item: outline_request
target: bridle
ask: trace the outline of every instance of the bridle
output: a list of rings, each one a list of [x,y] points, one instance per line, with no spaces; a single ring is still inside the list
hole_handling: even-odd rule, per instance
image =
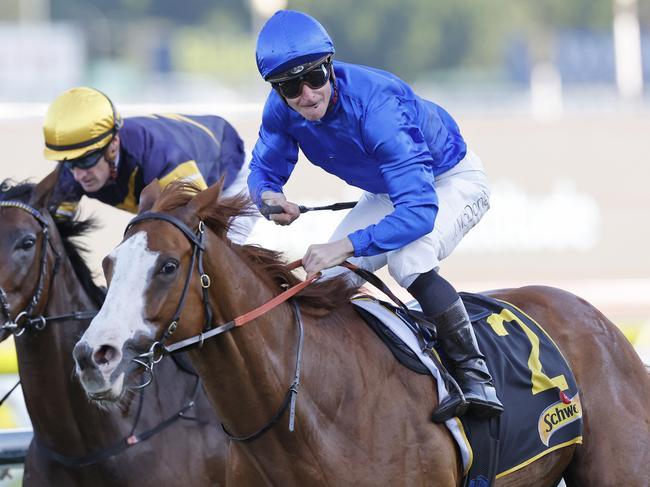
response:
[[[19,201],[8,200],[0,202],[0,208],[17,208],[27,212],[35,218],[41,226],[43,233],[38,284],[27,308],[19,313],[14,321],[10,319],[10,308],[6,292],[0,287],[0,310],[7,321],[0,329],[8,329],[16,336],[22,335],[26,329],[32,327],[37,330],[43,330],[48,322],[74,320],[81,321],[91,319],[98,313],[94,310],[78,311],[71,313],[46,317],[42,315],[33,316],[32,314],[37,307],[44,289],[47,264],[47,246],[49,245],[55,256],[55,260],[50,279],[50,287],[60,265],[61,257],[54,247],[50,239],[48,222],[38,210],[27,204]],[[41,448],[42,453],[47,457],[67,467],[79,467],[93,465],[116,455],[131,447],[143,442],[165,429],[180,419],[203,422],[197,418],[186,414],[193,408],[201,384],[198,376],[192,372],[186,370],[179,366],[182,370],[196,377],[191,398],[174,414],[166,418],[154,427],[136,434],[143,406],[143,397],[141,393],[138,409],[134,423],[128,436],[119,440],[104,448],[85,455],[75,456],[68,456],[60,454],[46,445],[36,435],[34,439]],[[22,381],[18,381],[0,401],[0,406],[17,387]]]
[[[79,321],[91,319],[97,314],[95,310],[79,311],[61,315],[45,317],[41,314],[34,316],[33,312],[37,308],[42,295],[45,284],[47,265],[47,246],[49,245],[55,256],[50,282],[50,288],[60,265],[61,257],[54,247],[50,239],[48,222],[38,210],[23,202],[12,200],[0,201],[0,208],[17,208],[26,212],[33,216],[41,226],[43,235],[40,251],[39,276],[36,290],[31,298],[27,308],[17,314],[15,319],[11,320],[11,313],[9,301],[6,292],[0,286],[0,311],[5,319],[5,323],[0,326],[0,330],[9,330],[15,337],[19,337],[28,329],[39,331],[43,330],[49,322],[61,321],[73,319]],[[20,379],[0,400],[1,406],[21,382]]]
[[[212,311],[209,294],[210,279],[204,270],[203,258],[205,250],[205,224],[201,220],[195,233],[180,219],[171,215],[155,212],[145,212],[132,219],[127,226],[125,233],[139,222],[150,220],[159,220],[169,223],[181,231],[192,245],[192,256],[180,299],[173,317],[160,339],[153,343],[148,352],[136,356],[132,360],[143,366],[149,374],[149,378],[141,387],[148,385],[154,379],[153,367],[167,355],[203,346],[204,340],[224,333],[251,321],[282,303],[287,301],[319,277],[319,274],[290,288],[261,306],[224,324],[212,328]],[[187,295],[195,264],[199,273],[205,313],[203,330],[200,334],[169,345],[164,344],[175,332]],[[291,301],[299,331],[294,378],[280,408],[267,423],[255,432],[244,436],[232,436],[222,424],[225,433],[233,441],[251,441],[261,436],[271,428],[283,414],[288,406],[290,410],[289,430],[294,431],[295,405],[300,379],[300,368],[302,353],[304,329],[300,310],[296,302]],[[299,260],[293,266],[301,265]]]
[[[36,289],[29,302],[28,306],[17,314],[15,319],[11,319],[10,306],[7,295],[4,289],[0,288],[0,311],[5,319],[5,324],[0,327],[0,329],[9,330],[16,336],[22,335],[28,327],[32,327],[37,330],[41,330],[45,328],[48,319],[42,315],[33,316],[33,313],[37,308],[44,290],[47,271],[47,247],[49,245],[55,257],[50,280],[50,286],[59,267],[60,263],[60,256],[54,247],[50,238],[48,221],[44,217],[37,209],[25,203],[18,201],[8,200],[6,201],[0,201],[0,208],[18,208],[28,213],[37,220],[41,227],[43,236],[40,248],[41,254],[40,258],[38,283]],[[49,317],[50,322],[53,318],[64,319],[59,317]]]

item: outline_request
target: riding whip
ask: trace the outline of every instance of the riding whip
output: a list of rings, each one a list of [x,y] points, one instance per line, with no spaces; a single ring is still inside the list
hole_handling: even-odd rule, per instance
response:
[[[312,207],[301,205],[299,205],[300,213],[305,213],[311,211],[329,210],[336,211],[353,208],[357,203],[355,200],[350,202],[341,202],[329,205]],[[283,206],[262,204],[260,208],[260,213],[267,219],[273,214],[279,214],[284,212]]]

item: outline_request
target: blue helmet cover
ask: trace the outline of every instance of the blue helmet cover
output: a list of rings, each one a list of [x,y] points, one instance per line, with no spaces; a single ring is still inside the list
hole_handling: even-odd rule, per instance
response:
[[[329,54],[334,54],[335,50],[332,40],[322,25],[314,18],[304,13],[290,10],[279,10],[264,25],[258,37],[256,49],[256,58],[258,70],[264,79],[297,65],[312,61]]]

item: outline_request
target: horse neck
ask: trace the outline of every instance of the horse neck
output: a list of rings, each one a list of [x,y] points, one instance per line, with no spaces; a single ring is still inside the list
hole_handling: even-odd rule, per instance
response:
[[[368,450],[366,461],[381,457],[381,445],[391,444],[404,431],[418,429],[426,423],[437,398],[431,378],[417,375],[396,364],[390,353],[348,304],[320,318],[304,311],[304,341],[301,383],[297,401],[296,432],[288,432],[288,410],[272,428],[256,441],[237,445],[248,451],[245,462],[252,468],[286,484],[307,485],[317,483],[321,472],[334,486],[344,481],[339,472],[341,462],[356,456],[360,450]],[[290,304],[283,304],[240,328],[206,341],[201,349],[193,351],[191,355],[217,413],[230,433],[241,436],[250,434],[267,424],[280,407],[294,375],[299,330]],[[213,279],[211,299],[217,315],[216,324],[226,322],[265,303],[280,291],[266,284],[228,247],[209,253],[207,269],[212,276],[228,276],[228,279]],[[449,436],[442,426],[434,425],[431,434],[432,441],[449,445]],[[376,416],[380,418],[400,418],[396,423],[368,420]],[[455,457],[448,461],[455,467]],[[414,450],[409,455],[417,456]]]
[[[74,363],[72,357],[72,350],[76,341],[88,325],[89,321],[69,320],[48,323],[44,330],[27,332],[15,339],[20,377],[27,408],[35,433],[48,445],[56,447],[62,453],[79,454],[83,445],[106,442],[105,436],[113,438],[116,432],[115,419],[89,401],[74,375]],[[43,316],[54,316],[79,311],[97,310],[97,306],[82,287],[69,260],[62,256],[61,264],[50,285]]]
[[[201,376],[212,402],[227,428],[238,434],[250,431],[266,421],[274,413],[287,391],[294,373],[298,340],[298,330],[291,305],[284,303],[240,328],[208,340],[200,350],[190,353],[191,357]],[[213,250],[205,255],[206,272],[213,277],[210,300],[214,311],[214,326],[224,323],[265,303],[280,292],[279,288],[274,289],[263,281],[229,246],[225,245],[217,251]],[[229,276],[217,280],[213,276]]]

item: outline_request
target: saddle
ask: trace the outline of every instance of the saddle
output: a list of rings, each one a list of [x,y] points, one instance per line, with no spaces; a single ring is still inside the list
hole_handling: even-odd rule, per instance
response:
[[[498,479],[518,470],[530,462],[562,446],[573,443],[582,443],[582,412],[576,382],[572,372],[558,348],[539,324],[511,304],[478,294],[460,293],[471,320],[481,349],[485,356],[505,411],[501,416],[485,420],[468,416],[450,419],[445,424],[458,444],[465,469],[465,487],[489,486]],[[433,371],[431,367],[446,363],[445,351],[436,349],[434,334],[429,329],[414,322],[416,314],[405,313],[402,307],[366,297],[352,299],[356,310],[387,346],[395,358],[406,367],[419,374],[432,374],[436,380],[440,399],[445,396],[447,384],[446,371]],[[417,303],[413,302],[407,307],[417,310]],[[413,334],[421,332],[425,335],[416,339]]]

